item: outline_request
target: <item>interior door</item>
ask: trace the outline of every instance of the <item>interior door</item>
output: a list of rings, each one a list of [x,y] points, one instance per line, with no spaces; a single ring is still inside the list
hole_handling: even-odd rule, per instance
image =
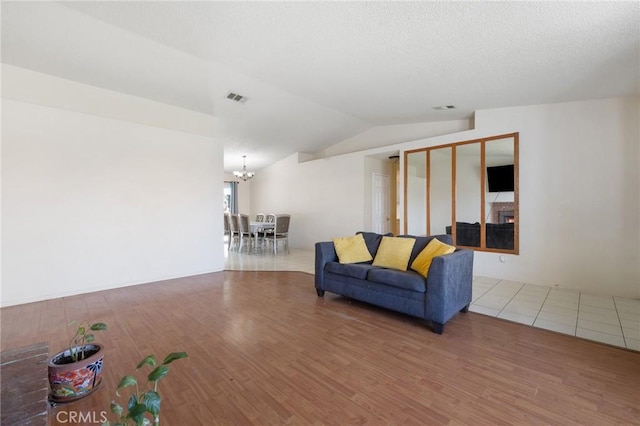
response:
[[[372,231],[381,234],[388,233],[390,229],[390,177],[387,175],[373,173],[372,196]]]

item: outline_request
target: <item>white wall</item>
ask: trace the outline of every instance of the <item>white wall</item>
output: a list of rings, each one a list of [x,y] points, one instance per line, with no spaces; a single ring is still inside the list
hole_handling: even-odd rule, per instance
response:
[[[25,69],[2,63],[2,99],[10,99],[89,114],[156,127],[211,137],[214,131],[214,120],[212,116],[146,99],[128,95]]]
[[[451,195],[452,181],[452,147],[446,147],[448,148],[432,150],[430,156],[430,182],[429,186],[430,190],[430,234],[435,235],[446,233],[446,227],[451,225],[452,209],[452,199]]]
[[[481,189],[480,184],[481,180],[480,157],[480,144],[471,144],[456,148],[456,222],[463,222],[472,223],[481,222]],[[493,201],[494,196],[490,201]]]
[[[358,231],[365,230],[364,196],[364,156],[348,154],[331,158],[299,163],[298,155],[293,155],[271,166],[261,170],[252,180],[251,203],[254,210],[269,213],[287,213],[292,215],[290,226],[290,247],[312,250],[315,242],[329,240],[334,237],[352,235]]]
[[[376,126],[327,148],[322,152],[323,156],[328,157],[348,153],[372,149],[424,138],[455,133],[473,128],[472,120],[468,119],[462,120],[454,120],[435,122],[411,123],[392,125]]]
[[[238,191],[237,195],[238,199],[238,207],[239,213],[248,214],[253,218],[257,212],[253,212],[251,208],[251,195],[252,179],[247,181],[240,181],[238,184]],[[238,181],[236,177],[232,174],[224,174],[224,181],[231,182]]]
[[[407,198],[415,200],[420,200],[423,202],[412,203],[407,210],[407,221],[409,225],[406,233],[412,235],[421,235],[426,234],[426,219],[427,215],[426,202],[427,193],[426,188],[426,178],[418,176],[411,169],[407,177],[408,182],[407,187]],[[400,229],[402,234],[405,234],[404,229],[401,225]],[[403,218],[401,217],[400,222],[403,223]],[[402,209],[403,205],[398,207]],[[404,186],[403,182],[400,184]]]
[[[638,98],[624,98],[485,110],[476,112],[476,129],[458,134],[416,141],[403,145],[402,150],[430,146],[520,131],[520,256],[507,255],[505,263],[500,262],[498,254],[475,252],[474,274],[581,290],[586,292],[639,298],[640,294],[640,180],[639,123],[640,103]]]
[[[518,107],[478,111],[475,118],[476,129],[384,147],[401,150],[401,160],[406,150],[520,131],[520,255],[506,255],[506,263],[499,262],[499,254],[475,252],[474,274],[544,285],[555,285],[597,294],[640,298],[640,132],[639,127],[640,101],[637,97]],[[252,206],[294,213],[292,239],[297,247],[312,248],[313,242],[351,234],[364,226],[365,192],[363,158],[375,154],[376,149],[298,164],[297,157],[293,156],[261,171],[253,183]]]
[[[2,99],[2,276],[0,305],[4,306],[170,278],[223,270],[222,205],[223,158],[221,145],[209,137],[201,136],[207,120],[198,114],[191,123],[183,121],[178,131],[135,122],[137,112],[153,121],[176,112],[175,108],[112,92],[105,96],[104,90],[43,75],[36,76],[43,91],[39,94],[24,96],[27,101],[15,100],[29,91],[18,90],[35,77],[31,72],[13,69],[9,74],[3,73],[3,87],[12,86],[11,99]],[[63,107],[54,107],[61,86],[70,92]],[[112,118],[123,105],[132,111],[127,121]],[[108,112],[99,117],[86,103],[100,106]],[[176,113],[189,118],[191,111],[182,110]],[[159,111],[155,119],[150,111]],[[69,102],[70,98],[85,101]]]

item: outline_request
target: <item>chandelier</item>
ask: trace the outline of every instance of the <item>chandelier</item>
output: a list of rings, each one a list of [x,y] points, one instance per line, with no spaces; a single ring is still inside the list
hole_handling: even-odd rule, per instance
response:
[[[246,181],[252,178],[255,174],[254,172],[247,172],[246,165],[246,155],[243,155],[243,170],[241,171],[234,171],[233,173],[235,177],[244,181]]]

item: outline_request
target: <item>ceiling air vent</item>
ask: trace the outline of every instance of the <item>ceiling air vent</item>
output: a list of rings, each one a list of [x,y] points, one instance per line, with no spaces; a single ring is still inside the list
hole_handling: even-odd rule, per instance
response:
[[[438,110],[446,110],[453,109],[456,107],[452,105],[444,105],[442,106],[437,106],[433,107],[433,109]]]
[[[239,94],[232,92],[228,92],[226,96],[226,98],[237,102],[242,103],[246,102],[248,99],[248,98]]]

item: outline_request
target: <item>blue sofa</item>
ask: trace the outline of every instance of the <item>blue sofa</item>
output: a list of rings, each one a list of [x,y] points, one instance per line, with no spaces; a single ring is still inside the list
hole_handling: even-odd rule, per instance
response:
[[[458,249],[450,254],[434,258],[426,278],[410,269],[403,271],[372,266],[371,262],[347,264],[339,263],[333,242],[318,242],[315,246],[315,285],[318,297],[323,297],[327,291],[420,318],[430,322],[434,331],[439,334],[443,333],[445,323],[459,312],[467,312],[472,296],[473,251],[468,249]],[[424,237],[400,236],[406,238],[414,238],[416,241],[411,254],[409,265],[433,237],[447,244],[453,244],[450,234]],[[383,236],[375,233],[362,232],[367,248],[374,258]]]

